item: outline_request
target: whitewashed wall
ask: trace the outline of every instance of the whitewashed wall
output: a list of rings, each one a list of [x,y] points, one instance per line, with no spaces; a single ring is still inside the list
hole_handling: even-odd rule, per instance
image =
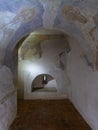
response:
[[[72,92],[71,94],[71,98],[70,98],[73,103],[82,115],[84,118],[89,124],[92,128],[94,130],[98,130],[98,71],[94,72],[92,68],[88,66],[88,65],[86,61],[82,56],[81,58],[81,53],[82,51],[78,45],[78,43],[72,39],[70,40],[70,44],[72,48],[72,50],[68,58],[68,72],[71,82],[71,88]]]

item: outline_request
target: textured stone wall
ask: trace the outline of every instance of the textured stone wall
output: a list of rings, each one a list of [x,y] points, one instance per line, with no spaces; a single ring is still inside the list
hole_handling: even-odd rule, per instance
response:
[[[2,21],[0,21],[1,24],[0,25],[1,28],[0,39],[1,42],[0,47],[2,51],[0,56],[1,62],[3,62],[3,58],[5,54],[5,50],[7,54],[8,53],[12,53],[10,52],[15,46],[16,42],[20,39],[26,34],[30,33],[31,32],[35,29],[40,27],[41,25],[42,27],[42,20],[43,8],[39,2],[33,1],[33,3],[28,2],[30,1],[20,2],[15,2],[17,1],[11,2],[9,0],[9,2],[5,0],[5,2],[2,1],[0,5],[1,5],[0,10],[1,16]],[[13,59],[9,56],[8,60],[12,60]],[[14,9],[11,9],[12,8]]]

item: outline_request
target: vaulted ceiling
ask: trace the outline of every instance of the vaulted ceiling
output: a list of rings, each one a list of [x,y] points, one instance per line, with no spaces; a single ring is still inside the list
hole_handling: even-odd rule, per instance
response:
[[[98,36],[98,9],[97,4],[98,6],[98,0],[20,0],[12,0],[14,1],[6,0],[1,0],[0,3],[0,53],[0,61],[1,61],[8,55],[9,51],[14,49],[20,39],[24,37],[26,35],[40,28],[53,29],[57,29],[63,31],[68,35],[77,39],[77,40],[83,48],[87,55],[89,60],[92,62],[93,60],[94,53],[97,48]],[[3,52],[5,51],[6,53]]]

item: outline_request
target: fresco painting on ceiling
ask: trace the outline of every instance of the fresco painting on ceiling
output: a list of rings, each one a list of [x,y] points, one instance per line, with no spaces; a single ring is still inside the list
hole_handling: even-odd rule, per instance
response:
[[[19,22],[24,23],[25,21],[25,23],[30,21],[35,17],[35,13],[36,14],[34,9],[29,7],[23,7],[23,9],[22,7],[14,18],[13,18],[12,22],[15,23]]]
[[[63,7],[62,12],[63,17],[70,21],[74,22],[77,21],[83,24],[87,23],[87,18],[86,20],[85,16],[83,16],[77,7],[70,5],[72,6],[67,6]]]
[[[94,15],[93,18],[93,19],[95,26],[90,29],[87,33],[89,34],[93,41],[95,45],[94,44],[95,47],[93,59],[96,59],[92,61],[94,62],[92,64],[91,61],[90,62],[86,54],[83,53],[84,57],[86,60],[88,65],[94,67],[92,68],[97,69],[98,67],[98,59],[97,61],[98,57],[97,59],[98,55],[98,52],[97,54],[98,50],[98,46],[97,48],[98,44],[97,46],[98,40],[98,13]],[[76,22],[76,21],[80,23],[85,24],[88,22],[87,18],[81,14],[81,13],[77,7],[70,5],[72,6],[67,6],[63,7],[62,12],[63,17],[71,22]]]
[[[89,0],[66,0],[52,1],[47,1],[47,2],[42,0],[38,1],[32,0],[34,1],[27,0],[29,1],[22,1],[20,2],[15,0],[14,2],[4,0],[4,1],[1,2],[1,9],[0,7],[1,12],[3,11],[11,13],[12,15],[7,18],[7,19],[11,19],[6,25],[6,27],[2,29],[1,35],[0,38],[4,40],[0,42],[6,45],[9,44],[7,47],[7,48],[11,48],[12,44],[16,44],[17,39],[19,39],[23,35],[29,31],[29,32],[37,28],[38,27],[43,27],[41,26],[48,27],[53,27],[53,26],[55,23],[56,16],[58,15],[58,10],[60,9],[61,12],[64,19],[66,19],[68,23],[66,24],[70,25],[70,29],[68,31],[72,28],[71,35],[75,34],[77,36],[77,38],[81,37],[81,39],[84,37],[80,36],[82,34],[77,35],[75,33],[76,29],[75,28],[73,29],[74,22],[77,27],[79,27],[80,30],[88,42],[89,43],[88,45],[87,45],[83,45],[88,49],[89,45],[92,51],[92,45],[90,45],[89,44],[95,43],[94,44],[97,42],[97,36],[98,32],[97,27],[97,24],[95,24],[96,26],[89,30],[88,26],[89,21],[91,22],[89,17],[94,13],[94,15],[93,19],[97,18],[98,11],[97,6],[93,1]],[[67,30],[64,24],[67,22],[65,20],[65,23],[59,23],[63,28],[63,29]],[[48,19],[50,18],[53,17],[53,18],[50,23]],[[91,42],[89,39],[90,35],[93,41]],[[50,15],[49,11],[51,11],[54,16]],[[5,54],[5,62],[6,60],[6,56],[9,54]],[[58,18],[60,22],[61,17],[60,15],[59,18]],[[53,11],[50,7],[54,7],[53,9]],[[82,41],[80,44],[84,44]],[[85,24],[86,24],[86,26],[82,26]],[[15,32],[15,36],[13,36],[14,34]],[[6,49],[6,53],[8,53],[7,51]],[[90,60],[93,61],[94,63],[94,60]],[[95,0],[96,2],[98,1],[96,0]],[[54,6],[55,5],[56,5],[55,8]],[[97,51],[95,50],[93,50],[93,51]],[[42,16],[44,15],[45,17]],[[45,19],[48,18],[47,20]],[[91,25],[93,24],[92,22]],[[6,7],[5,5],[6,3]],[[48,25],[47,23],[48,21]],[[11,38],[12,36],[12,40]]]
[[[1,24],[1,27],[3,31],[2,34],[3,32],[2,36],[3,34],[2,39],[4,39],[6,38],[6,35],[8,35],[8,39],[14,32],[12,31],[15,31],[17,28],[18,30],[18,28],[21,24],[26,23],[32,20],[35,16],[35,10],[33,8],[25,7],[27,8],[24,7],[22,8],[21,8],[17,14],[16,13],[16,17],[13,13],[11,20],[6,24],[6,22],[4,25],[4,22],[2,26]],[[9,13],[8,15],[10,15]]]

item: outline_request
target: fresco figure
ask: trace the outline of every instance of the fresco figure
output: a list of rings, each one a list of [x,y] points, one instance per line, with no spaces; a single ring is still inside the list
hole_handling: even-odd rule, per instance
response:
[[[74,22],[76,21],[83,24],[87,23],[87,18],[86,20],[85,16],[83,16],[78,8],[74,6],[70,5],[71,6],[64,6],[62,10],[62,13],[63,17],[69,21]]]

